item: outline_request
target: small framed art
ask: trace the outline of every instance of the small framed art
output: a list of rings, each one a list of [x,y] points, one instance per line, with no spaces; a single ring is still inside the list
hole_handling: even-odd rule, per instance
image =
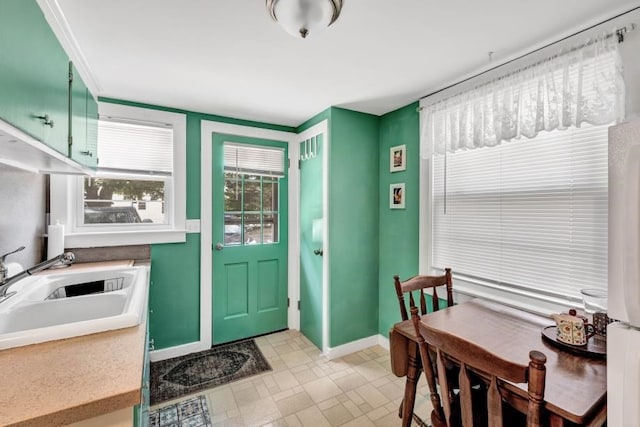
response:
[[[395,146],[390,148],[390,172],[395,172],[402,171],[406,170],[406,145]]]
[[[405,209],[405,183],[396,183],[390,185],[390,209]]]

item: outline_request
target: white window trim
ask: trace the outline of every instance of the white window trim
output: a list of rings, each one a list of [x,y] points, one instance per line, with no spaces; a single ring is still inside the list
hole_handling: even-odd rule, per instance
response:
[[[173,154],[174,158],[173,185],[170,191],[173,200],[168,200],[165,210],[169,223],[161,225],[150,224],[130,226],[97,227],[77,226],[76,218],[78,210],[77,203],[81,203],[76,196],[80,193],[83,178],[68,176],[51,176],[51,222],[59,221],[65,225],[65,247],[87,247],[186,242],[186,114],[100,102],[99,107],[100,115],[125,118],[135,120],[171,124],[174,132]]]

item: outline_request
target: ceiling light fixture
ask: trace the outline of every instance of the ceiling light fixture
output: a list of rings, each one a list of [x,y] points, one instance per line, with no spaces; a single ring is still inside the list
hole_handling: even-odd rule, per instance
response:
[[[296,37],[306,38],[311,33],[315,33],[329,26],[338,19],[342,8],[343,0],[266,0],[266,6],[273,20],[282,26],[287,32]]]

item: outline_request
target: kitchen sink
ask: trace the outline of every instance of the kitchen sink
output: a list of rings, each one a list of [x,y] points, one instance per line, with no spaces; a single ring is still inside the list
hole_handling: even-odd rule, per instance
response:
[[[0,349],[4,349],[135,326],[143,321],[147,305],[149,270],[147,266],[110,266],[65,271],[48,270],[43,274],[36,275],[20,280],[11,287],[12,296],[0,303]]]

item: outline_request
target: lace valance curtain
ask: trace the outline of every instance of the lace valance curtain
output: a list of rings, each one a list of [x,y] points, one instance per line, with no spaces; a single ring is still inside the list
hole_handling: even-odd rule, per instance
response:
[[[479,87],[451,97],[422,109],[421,152],[425,159],[434,153],[441,154],[458,150],[497,145],[504,141],[522,137],[533,138],[542,130],[565,129],[572,126],[578,127],[585,122],[596,125],[622,120],[624,116],[624,85],[621,62],[616,36],[604,35],[580,48],[563,53],[531,66],[499,78]]]

